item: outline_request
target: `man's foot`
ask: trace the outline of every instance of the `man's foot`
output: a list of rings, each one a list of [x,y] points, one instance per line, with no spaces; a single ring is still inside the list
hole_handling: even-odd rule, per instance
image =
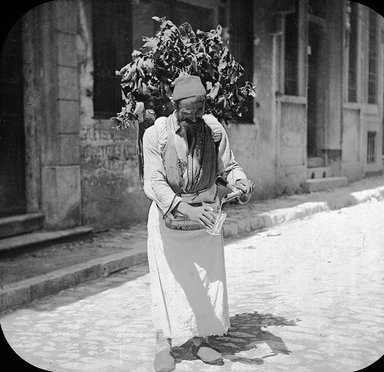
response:
[[[169,372],[174,371],[175,367],[175,360],[171,352],[171,346],[169,342],[165,339],[157,342],[157,349],[154,362],[154,368],[155,372]]]
[[[197,340],[199,341],[193,340],[192,345],[191,351],[193,355],[204,362],[204,363],[212,365],[223,365],[224,363],[222,356],[219,352],[208,343],[204,340]]]

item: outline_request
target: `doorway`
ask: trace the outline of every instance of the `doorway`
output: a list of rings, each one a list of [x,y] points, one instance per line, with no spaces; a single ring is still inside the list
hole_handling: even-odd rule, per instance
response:
[[[326,132],[325,121],[325,90],[327,58],[328,58],[325,40],[325,22],[322,18],[310,15],[308,26],[308,80],[307,97],[308,101],[307,112],[307,154],[309,167],[318,167],[326,165],[325,152],[324,153],[325,145]]]
[[[25,160],[24,110],[23,109],[23,74],[22,51],[22,24],[20,19],[13,27],[8,34],[2,46],[0,58],[0,217],[22,214],[26,212]]]

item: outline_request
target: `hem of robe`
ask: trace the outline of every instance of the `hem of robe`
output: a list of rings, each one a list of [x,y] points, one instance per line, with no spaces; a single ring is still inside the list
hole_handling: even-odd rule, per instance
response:
[[[150,208],[148,219],[148,259],[150,271],[152,302],[153,323],[156,330],[161,330],[164,337],[171,338],[174,345],[182,344],[194,337],[220,336],[226,334],[230,326],[224,256],[223,235],[215,236],[210,235],[204,230],[185,231],[171,230],[165,226],[162,215],[154,201]]]

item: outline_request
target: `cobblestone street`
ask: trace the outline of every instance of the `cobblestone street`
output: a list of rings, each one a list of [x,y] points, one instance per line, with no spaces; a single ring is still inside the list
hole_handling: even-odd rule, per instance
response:
[[[208,366],[193,357],[186,346],[174,345],[174,352],[177,358],[176,371],[247,371],[342,372],[357,371],[373,363],[384,354],[384,201],[362,204],[337,211],[320,213],[300,221],[291,222],[237,239],[227,240],[225,248],[231,321],[231,328],[227,337],[216,337],[211,341],[223,351],[225,366]],[[143,264],[126,271],[87,283],[35,302],[28,307],[1,316],[1,326],[8,341],[16,352],[29,363],[50,371],[97,372],[113,372],[117,371],[144,372],[152,371],[154,352],[154,332],[150,316],[150,285],[147,265]]]

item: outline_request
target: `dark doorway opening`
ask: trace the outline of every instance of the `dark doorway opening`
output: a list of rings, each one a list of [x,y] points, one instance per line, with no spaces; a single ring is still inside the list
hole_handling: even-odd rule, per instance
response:
[[[0,63],[0,217],[10,216],[25,213],[26,209],[25,174],[25,142],[23,112],[23,73],[22,50],[22,24],[20,19],[13,27],[8,34],[1,48]]]

